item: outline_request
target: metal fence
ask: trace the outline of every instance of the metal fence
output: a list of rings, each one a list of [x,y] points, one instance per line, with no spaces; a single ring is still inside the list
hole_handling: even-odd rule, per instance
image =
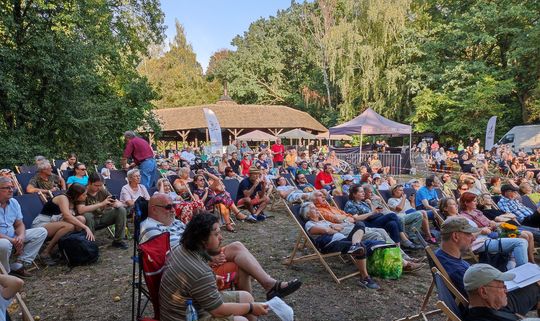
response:
[[[389,166],[391,175],[399,175],[401,172],[402,157],[401,154],[393,153],[377,153],[379,159],[384,167]],[[354,166],[357,166],[364,162],[369,164],[369,163],[374,153],[372,152],[363,153],[361,154],[357,152],[353,153],[341,153],[336,150],[336,155],[339,159],[344,161]]]

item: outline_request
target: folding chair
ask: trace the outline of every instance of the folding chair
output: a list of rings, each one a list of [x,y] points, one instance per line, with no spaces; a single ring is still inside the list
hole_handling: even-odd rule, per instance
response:
[[[58,168],[62,167],[61,166],[64,162],[64,160],[54,160],[53,158],[53,161],[54,167]]]
[[[123,181],[125,182],[127,178],[127,172],[124,170],[111,170],[110,173],[110,179],[113,180]]]
[[[20,186],[22,191],[22,193],[26,193],[26,189],[30,181],[35,175],[36,174],[31,173],[21,173],[15,175],[16,179]]]
[[[232,199],[236,202],[238,194],[239,186],[240,184],[238,180],[234,179],[229,179],[227,180],[223,180],[223,183],[225,187],[225,190],[230,194]]]
[[[453,321],[463,321],[442,301],[438,301],[436,304],[437,307],[447,316],[448,320]]]
[[[459,321],[462,315],[462,310],[459,308],[466,308],[468,305],[468,301],[455,287],[452,283],[447,276],[443,275],[436,267],[433,267],[432,270],[437,291],[439,300],[443,302],[457,319],[449,319]]]
[[[390,190],[377,190],[377,191],[380,196],[384,201],[386,203],[388,203],[388,200],[393,197],[392,196]]]
[[[20,166],[15,166],[18,173],[27,173],[32,174],[34,175],[37,171],[37,166],[35,165],[22,165]]]
[[[314,186],[315,186],[316,176],[315,174],[308,174],[310,175],[305,175],[307,182]]]
[[[333,197],[335,204],[339,209],[344,210],[345,205],[348,200],[349,200],[348,196],[343,195],[341,196],[335,196]]]
[[[125,179],[121,180],[114,179],[110,178],[112,179],[105,180],[105,184],[108,191],[114,196],[118,198],[120,197],[122,187],[127,184],[126,180]]]
[[[21,207],[21,211],[23,215],[23,222],[26,228],[31,228],[33,220],[40,214],[44,204],[43,202],[44,196],[40,193],[36,193],[34,194],[28,194],[18,195],[13,198],[17,200]]]
[[[309,261],[318,259],[334,280],[338,284],[347,279],[359,275],[359,271],[346,275],[342,277],[338,277],[328,264],[326,258],[338,256],[342,256],[341,252],[323,254],[318,250],[310,236],[307,233],[304,228],[305,224],[304,220],[299,216],[300,205],[295,205],[290,207],[286,204],[287,210],[299,228],[300,232],[293,250],[291,254],[284,264],[287,265],[291,265],[295,263]],[[296,256],[301,244],[303,244],[313,251],[315,253],[296,257]],[[355,263],[355,259],[351,256],[348,257]]]
[[[523,195],[522,198],[522,204],[529,208],[530,209],[534,212],[537,210],[537,206],[534,203],[527,195]]]

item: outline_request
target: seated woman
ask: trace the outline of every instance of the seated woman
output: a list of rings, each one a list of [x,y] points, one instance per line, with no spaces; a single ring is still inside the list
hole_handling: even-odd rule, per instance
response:
[[[517,266],[527,263],[528,259],[528,245],[526,240],[519,238],[501,238],[502,242],[502,249],[504,253],[512,253],[516,261]],[[479,234],[475,238],[471,245],[471,248],[474,253],[479,253],[486,250],[485,246],[486,242],[491,237],[487,236],[492,233],[493,223],[486,223],[478,226],[481,230]],[[470,223],[476,227],[477,223],[469,218],[470,216],[460,214],[457,202],[454,199],[444,198],[440,202],[440,210],[444,215],[449,216],[461,215],[468,218]],[[489,243],[489,252],[498,252],[499,242],[495,240]],[[471,203],[464,201],[472,198],[476,199],[476,195],[469,193],[464,193],[463,197],[466,199],[462,202]]]
[[[109,160],[106,161],[103,168],[102,168],[100,172],[104,180],[105,179],[110,179],[111,177],[111,171],[116,170],[116,168],[113,161],[109,159]]]
[[[225,168],[230,167],[228,160],[228,156],[229,155],[225,154],[223,155],[222,155],[221,159],[217,165],[217,169],[220,174],[224,174],[225,170]],[[179,171],[178,175],[181,176],[180,173],[180,168]],[[188,173],[189,175],[189,170]]]
[[[523,180],[519,185],[519,190],[521,195],[523,196],[527,196],[534,204],[538,204],[540,201],[540,193],[536,192],[534,192],[533,187],[529,181],[525,180]]]
[[[181,196],[184,200],[186,200],[190,199],[189,190],[189,185],[193,180],[189,177],[190,169],[186,167],[180,167],[178,170],[178,178],[174,180],[173,185],[174,188],[177,194]]]
[[[477,207],[487,218],[496,222],[507,222],[518,226],[516,215],[508,212],[505,212],[497,208],[494,208],[494,203],[492,198],[490,194],[484,193],[477,197],[478,206]]]
[[[122,187],[119,200],[124,203],[125,203],[128,208],[128,212],[132,209],[136,201],[139,197],[143,197],[144,199],[149,200],[150,198],[148,191],[144,185],[140,184],[141,176],[139,169],[132,169],[127,172],[128,183]]]
[[[444,170],[446,165],[447,157],[443,147],[441,147],[435,152],[434,157],[437,171],[438,170]]]
[[[59,169],[62,171],[68,171],[68,177],[74,175],[75,170],[75,166],[78,160],[77,157],[78,156],[74,153],[70,153],[68,156],[67,160],[65,161],[61,164]]]
[[[377,173],[381,174],[386,175],[389,173],[390,169],[388,166],[383,166],[381,161],[380,161],[377,153],[374,153],[369,163],[369,167],[371,168],[372,173]]]
[[[206,181],[203,175],[199,174],[195,175],[194,180],[194,184],[193,195],[195,200],[199,200],[204,203],[207,210],[213,210],[215,205],[217,206],[225,222],[227,231],[235,232],[232,221],[230,217],[230,212],[232,212],[238,220],[244,220],[248,218],[246,215],[241,213],[234,203],[230,195],[226,190],[220,178],[208,172],[203,172],[208,178],[208,188],[206,185]]]
[[[168,179],[166,178],[160,178],[157,182],[157,191],[153,194],[160,193],[165,194],[169,196],[170,199],[174,202],[181,201],[182,199],[174,190],[171,185]]]
[[[51,253],[61,237],[70,232],[77,230],[85,230],[87,239],[94,241],[95,238],[90,228],[85,225],[85,217],[76,211],[76,204],[81,202],[84,203],[86,199],[86,188],[80,184],[74,183],[68,189],[65,194],[58,195],[49,200],[45,203],[41,212],[32,222],[32,228],[43,227],[47,230],[48,238],[51,238],[47,245],[42,251],[40,255],[41,259],[48,265],[53,265],[57,263],[51,258]]]
[[[365,247],[361,242],[364,232],[365,226],[361,222],[351,223],[342,223],[334,224],[320,219],[321,214],[313,203],[308,202],[303,205],[300,210],[301,217],[306,221],[305,228],[306,232],[315,240],[315,245],[320,249],[321,253],[327,253],[340,252],[344,254],[351,254],[356,258],[355,263],[360,273],[361,279],[358,285],[371,289],[380,289],[379,285],[371,279],[368,273],[366,265],[366,251]]]
[[[235,179],[239,181],[239,182],[243,180],[243,178],[234,172],[234,171],[231,167],[227,167],[225,170],[224,179],[225,180]]]
[[[422,247],[411,242],[405,234],[399,218],[395,213],[383,213],[384,208],[379,203],[375,204],[371,201],[365,199],[365,191],[362,187],[355,185],[350,189],[349,199],[345,205],[344,211],[352,216],[355,221],[362,221],[368,227],[373,227],[382,228],[386,230],[394,242],[401,245],[403,248],[418,249]],[[320,202],[317,199],[315,203]],[[330,220],[330,219],[325,217],[325,219]]]
[[[75,183],[82,184],[80,185],[87,186],[88,184],[88,179],[87,170],[86,166],[82,163],[77,163],[74,168],[76,173],[72,176],[68,177],[66,183],[68,187],[72,184]]]
[[[330,164],[334,169],[334,171],[337,171],[339,169],[340,161],[337,157],[335,151],[332,150],[328,155],[328,157],[324,160],[325,164]]]
[[[495,176],[491,178],[490,181],[489,193],[493,195],[501,195],[501,190],[502,182],[500,177],[499,176]]]
[[[479,210],[477,208],[477,196],[471,193],[467,192],[460,199],[460,206],[461,210],[460,215],[464,216],[470,220],[476,223],[479,228],[484,229],[482,228],[488,229],[492,231],[496,231],[497,227],[502,223],[490,220]],[[520,231],[519,238],[524,239],[527,243],[527,255],[529,262],[534,263],[534,238],[532,233],[528,231]],[[510,221],[506,221],[509,223],[516,226],[520,226],[516,222]]]
[[[253,163],[250,157],[251,154],[243,154],[242,161],[241,159],[240,166],[240,172],[242,176],[248,176],[249,174],[249,169],[252,165]],[[227,168],[229,168],[231,167],[227,167],[226,169],[225,167],[225,175],[227,176]]]

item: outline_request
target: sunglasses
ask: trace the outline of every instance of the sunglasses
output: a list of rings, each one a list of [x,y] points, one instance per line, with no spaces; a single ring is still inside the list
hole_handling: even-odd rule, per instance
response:
[[[79,170],[83,170],[84,171],[88,169],[84,168],[76,168]]]
[[[174,208],[174,205],[173,204],[161,205],[156,205],[158,204],[154,205],[154,206],[166,209],[166,210],[170,210]]]

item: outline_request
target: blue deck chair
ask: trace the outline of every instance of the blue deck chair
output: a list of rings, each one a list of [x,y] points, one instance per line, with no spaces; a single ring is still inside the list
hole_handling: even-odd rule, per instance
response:
[[[36,174],[30,173],[22,173],[20,174],[16,174],[15,176],[20,186],[23,193],[26,193],[26,189],[30,181],[34,176]]]
[[[25,194],[14,197],[20,205],[23,216],[23,223],[27,229],[31,228],[33,220],[40,214],[44,204],[40,195],[36,193],[37,194]]]
[[[307,182],[314,186],[315,186],[316,176],[317,175],[311,174],[307,175],[305,175]]]

